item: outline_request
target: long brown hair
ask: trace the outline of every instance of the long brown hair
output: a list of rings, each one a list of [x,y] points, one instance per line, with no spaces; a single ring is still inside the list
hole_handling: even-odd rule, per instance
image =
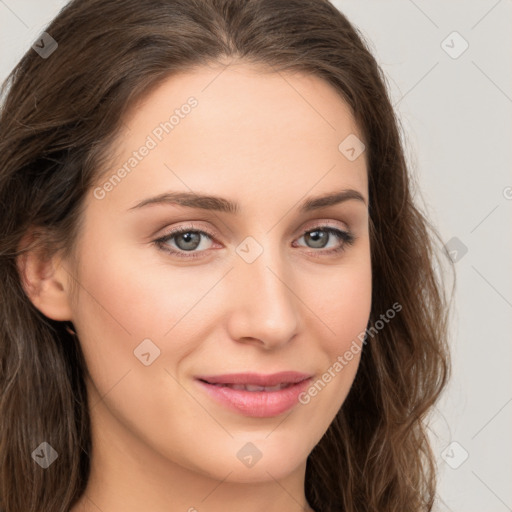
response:
[[[368,167],[373,298],[369,326],[397,301],[403,309],[365,345],[355,383],[336,417],[307,460],[305,495],[316,512],[415,512],[431,510],[435,499],[435,462],[426,429],[426,419],[446,383],[450,371],[447,341],[449,303],[436,264],[449,259],[435,251],[439,236],[412,199],[412,179],[405,160],[398,122],[386,89],[386,79],[358,30],[328,0],[72,0],[45,30],[59,45],[47,58],[30,48],[3,84],[0,126],[0,391],[0,511],[5,512],[69,511],[84,491],[89,474],[91,449],[90,426],[84,377],[86,369],[79,342],[66,331],[64,323],[48,319],[27,299],[16,262],[20,253],[37,248],[49,257],[57,251],[72,254],[80,222],[86,192],[94,185],[127,109],[173,73],[227,58],[266,66],[275,71],[303,71],[328,81],[351,108],[364,137]],[[57,462],[43,470],[30,455],[45,440],[58,452]]]

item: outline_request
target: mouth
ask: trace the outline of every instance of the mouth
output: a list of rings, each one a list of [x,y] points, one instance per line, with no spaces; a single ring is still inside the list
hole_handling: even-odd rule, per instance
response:
[[[228,388],[236,390],[240,390],[252,392],[262,392],[260,391],[269,392],[278,391],[282,389],[285,389],[293,385],[292,383],[281,383],[274,386],[262,386],[251,384],[230,384],[212,383],[203,380],[201,381],[214,386]]]
[[[295,384],[311,377],[311,374],[294,371],[283,371],[268,375],[248,372],[208,376],[198,376],[196,378],[210,384],[233,385],[247,385],[265,387],[271,387],[283,384]]]
[[[276,416],[288,410],[298,403],[298,398],[300,394],[307,386],[312,379],[312,375],[300,372],[289,371],[268,375],[250,373],[195,377],[196,380],[204,391],[217,403],[246,416],[259,417],[259,418]]]

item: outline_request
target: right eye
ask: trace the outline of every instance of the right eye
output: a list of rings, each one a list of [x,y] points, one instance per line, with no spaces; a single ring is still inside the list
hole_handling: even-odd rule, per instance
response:
[[[201,244],[201,238],[205,237],[211,240],[213,239],[213,235],[205,231],[196,229],[192,226],[186,226],[172,230],[155,240],[154,241],[158,248],[170,254],[185,258],[192,258],[199,257],[204,250],[196,251]],[[175,248],[169,245],[170,240],[174,242]]]

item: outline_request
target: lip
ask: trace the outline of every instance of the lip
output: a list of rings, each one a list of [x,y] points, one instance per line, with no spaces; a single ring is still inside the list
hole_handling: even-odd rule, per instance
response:
[[[285,412],[297,404],[299,395],[309,384],[312,379],[312,375],[293,371],[286,371],[268,375],[249,373],[243,373],[196,377],[197,382],[210,398],[228,408],[246,416],[262,418],[276,416]],[[222,384],[243,384],[269,387],[282,383],[290,384],[286,388],[274,391],[256,391],[238,390],[222,386]]]
[[[209,376],[197,376],[196,378],[212,384],[248,384],[262,386],[273,386],[282,383],[297,383],[310,377],[313,375],[294,371],[283,371],[277,373],[265,375],[266,374],[250,373],[238,373]]]

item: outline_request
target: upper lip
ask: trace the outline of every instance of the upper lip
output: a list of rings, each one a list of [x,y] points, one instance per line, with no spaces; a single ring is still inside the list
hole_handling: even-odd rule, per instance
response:
[[[293,371],[284,371],[268,375],[253,373],[238,373],[209,376],[198,376],[197,379],[213,384],[244,384],[262,386],[268,387],[286,383],[294,384],[305,380],[311,377],[311,375],[305,373]]]

